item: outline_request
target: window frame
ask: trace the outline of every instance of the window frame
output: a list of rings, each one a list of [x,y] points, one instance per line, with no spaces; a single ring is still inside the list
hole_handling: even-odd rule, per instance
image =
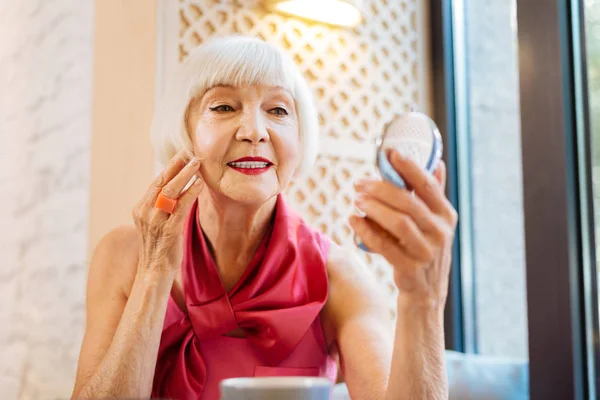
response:
[[[452,3],[448,1],[431,0],[430,7],[432,81],[434,90],[433,100],[434,112],[434,117],[441,133],[445,148],[443,157],[447,167],[447,196],[455,208],[459,211],[458,190],[458,169],[455,132],[456,132],[456,116],[454,54],[453,42]],[[449,287],[444,319],[445,341],[447,349],[464,352],[465,344],[463,328],[464,322],[461,277],[461,253],[460,249],[461,237],[458,233],[463,223],[459,217],[452,255],[452,266],[450,274]]]
[[[519,80],[525,237],[530,399],[594,399],[600,384],[596,368],[599,364],[598,289],[595,247],[591,158],[591,140],[588,103],[583,0],[531,0],[517,2]],[[453,24],[455,7],[462,7],[462,0],[430,0],[432,75],[434,94],[434,117],[443,132],[445,144],[445,159],[448,166],[448,197],[461,216],[453,251],[453,262],[445,316],[446,344],[448,349],[464,352],[477,351],[476,338],[472,331],[475,317],[472,305],[475,276],[465,283],[461,276],[473,269],[466,251],[473,237],[466,237],[472,230],[470,219],[464,215],[468,204],[457,183],[467,164],[459,162],[459,155],[469,154],[467,149],[461,149],[461,135],[468,131],[468,119],[465,114],[466,70],[455,51],[460,35]]]

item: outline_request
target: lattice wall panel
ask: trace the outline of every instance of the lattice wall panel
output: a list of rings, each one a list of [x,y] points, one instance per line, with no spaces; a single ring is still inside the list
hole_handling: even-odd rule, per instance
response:
[[[424,77],[420,76],[422,55],[421,36],[419,25],[420,0],[365,0],[364,15],[366,23],[353,30],[333,28],[267,12],[262,8],[259,0],[180,0],[178,4],[178,38],[167,38],[167,45],[177,43],[179,61],[183,60],[193,48],[212,37],[239,33],[260,37],[286,50],[296,62],[304,74],[315,94],[320,112],[321,136],[330,139],[329,145],[339,142],[337,151],[322,147],[322,154],[311,177],[293,183],[288,190],[288,198],[304,216],[308,222],[324,231],[336,241],[353,249],[347,218],[352,211],[353,190],[352,183],[355,179],[373,172],[373,167],[365,162],[360,154],[345,155],[338,148],[349,141],[365,147],[365,160],[373,151],[373,138],[394,113],[424,104],[422,90]],[[393,314],[396,293],[392,283],[390,269],[381,258],[360,252],[389,296],[390,308]]]
[[[393,283],[392,270],[384,258],[357,250],[354,244],[352,231],[348,223],[348,218],[354,211],[353,203],[356,195],[352,184],[359,178],[373,178],[379,176],[373,164],[360,161],[326,156],[320,156],[311,175],[294,181],[285,192],[289,203],[302,212],[306,221],[326,234],[336,242],[357,253],[364,261],[374,274],[386,294],[393,318],[397,291]]]
[[[286,17],[264,11],[259,0],[235,1],[203,0],[181,0],[179,12],[180,22],[179,56],[182,60],[191,49],[211,37],[237,33],[258,36],[287,50],[296,61],[304,73],[315,93],[319,104],[322,134],[336,138],[350,138],[361,141],[368,140],[379,131],[392,114],[421,102],[419,90],[421,77],[417,76],[419,55],[418,50],[419,38],[416,25],[418,0],[365,0],[365,19],[367,23],[353,30],[331,28],[320,24],[306,23],[295,18]]]

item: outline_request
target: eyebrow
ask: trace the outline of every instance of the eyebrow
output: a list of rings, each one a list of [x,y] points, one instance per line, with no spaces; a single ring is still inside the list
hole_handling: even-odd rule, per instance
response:
[[[205,107],[205,105],[214,99],[220,96],[214,92],[215,91],[211,92],[212,89],[219,88],[232,89],[236,89],[236,87],[231,85],[216,85],[206,91],[202,97],[196,98],[200,101],[197,103],[199,107]],[[278,85],[277,87],[270,87],[278,90],[282,90],[280,92],[271,94],[271,96],[277,97],[281,97],[281,100],[285,101],[286,103],[290,102],[292,103],[288,105],[293,105],[295,103],[295,99],[292,93],[287,89]]]
[[[238,89],[239,87],[233,85],[227,84],[218,84],[208,88],[205,92],[205,94],[214,89],[220,88],[229,89]],[[278,90],[282,90],[288,93],[293,96],[292,92],[287,88],[283,86],[274,86],[260,85],[260,84],[257,86],[263,86],[271,89]]]

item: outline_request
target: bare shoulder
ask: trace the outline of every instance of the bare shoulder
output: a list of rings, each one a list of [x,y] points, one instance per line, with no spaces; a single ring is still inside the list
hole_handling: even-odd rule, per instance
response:
[[[105,290],[109,287],[113,288],[118,287],[123,290],[123,294],[128,297],[130,289],[133,283],[137,267],[138,255],[138,238],[136,228],[132,225],[124,225],[113,229],[102,238],[97,245],[94,251],[91,262],[88,277],[88,297],[93,294],[95,287]]]
[[[96,247],[95,251],[95,255],[110,256],[120,258],[130,256],[135,251],[137,256],[138,237],[136,228],[132,225],[123,225],[113,229],[102,238]]]
[[[390,319],[385,297],[381,295],[381,291],[373,275],[354,251],[350,251],[336,244],[332,244],[327,264],[327,268],[329,283],[329,296],[323,312],[325,332],[329,343],[338,335],[341,327],[353,320],[368,320],[373,319],[379,321],[383,324],[387,324]]]
[[[379,287],[372,273],[368,269],[364,262],[359,258],[355,251],[351,251],[336,244],[332,244],[327,264],[327,268],[330,287],[329,295],[332,301],[336,302],[340,300],[347,304],[348,301],[356,301],[361,303],[365,307],[379,306],[385,304],[385,299],[381,296]]]

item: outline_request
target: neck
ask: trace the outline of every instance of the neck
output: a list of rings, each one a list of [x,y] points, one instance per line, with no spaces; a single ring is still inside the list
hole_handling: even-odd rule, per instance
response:
[[[208,190],[203,190],[198,199],[198,213],[197,217],[210,245],[216,265],[221,273],[228,271],[234,273],[238,271],[242,272],[250,262],[259,244],[269,228],[277,200],[276,196],[259,205],[253,205],[236,202],[221,196],[217,197]]]

